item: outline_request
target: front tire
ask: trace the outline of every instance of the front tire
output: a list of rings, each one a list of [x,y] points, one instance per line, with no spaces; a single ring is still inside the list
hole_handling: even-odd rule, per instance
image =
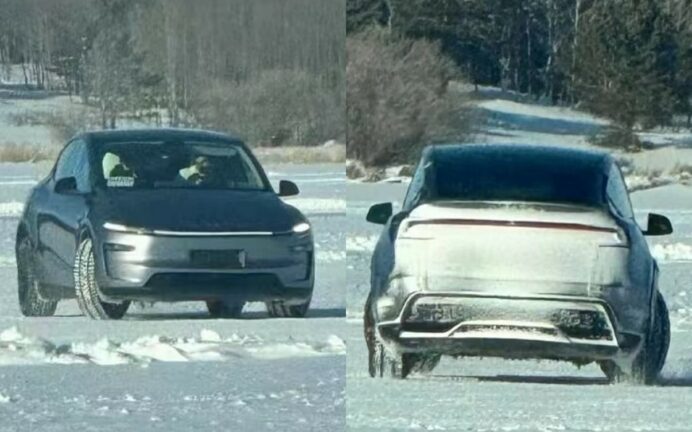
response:
[[[214,300],[212,301],[207,301],[206,304],[210,315],[214,318],[238,318],[242,315],[242,311],[244,306],[243,302],[239,303],[235,303],[218,300]]]
[[[655,383],[664,365],[670,342],[670,325],[668,309],[663,297],[658,291],[656,294],[656,302],[652,327],[645,338],[644,345],[640,352],[634,360],[631,371],[628,373],[624,372],[618,365],[611,361],[600,362],[600,367],[610,382],[619,382],[632,381],[639,384],[651,385]]]
[[[17,251],[17,275],[18,299],[21,312],[24,316],[31,317],[44,317],[53,316],[56,310],[58,301],[46,299],[41,296],[39,282],[35,272],[34,258],[33,249],[30,242],[26,237],[20,240]]]
[[[74,272],[75,292],[79,307],[83,314],[97,320],[116,319],[121,319],[125,314],[130,305],[130,301],[126,301],[118,303],[112,303],[101,300],[95,276],[95,258],[93,252],[93,245],[92,240],[87,238],[81,242],[77,251],[74,266]]]

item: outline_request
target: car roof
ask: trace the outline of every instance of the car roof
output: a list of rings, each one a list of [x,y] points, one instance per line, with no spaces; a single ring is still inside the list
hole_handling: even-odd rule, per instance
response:
[[[537,158],[546,158],[554,160],[558,163],[576,163],[582,166],[589,165],[596,167],[606,168],[612,162],[612,158],[607,152],[563,146],[552,146],[525,144],[442,144],[429,146],[425,148],[423,157],[434,160],[441,158],[453,158],[471,156],[486,156],[501,155],[505,157],[516,156],[523,160]]]
[[[138,141],[144,142],[151,141],[169,141],[192,140],[231,142],[237,144],[243,144],[243,141],[238,137],[234,135],[218,132],[196,129],[164,128],[152,128],[150,129],[125,129],[113,130],[91,131],[80,134],[78,137],[90,143]]]

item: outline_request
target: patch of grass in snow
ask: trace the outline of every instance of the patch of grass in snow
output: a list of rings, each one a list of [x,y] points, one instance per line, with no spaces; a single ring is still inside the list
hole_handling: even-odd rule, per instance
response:
[[[50,114],[42,111],[38,111],[24,110],[26,111],[11,113],[7,115],[7,116],[10,123],[16,126],[31,126],[42,125],[46,124],[45,117]]]
[[[288,146],[278,147],[262,147],[254,148],[253,152],[262,164],[290,163],[297,164],[324,163],[341,163],[346,161],[346,149],[345,145],[337,143],[329,143],[324,145],[315,147]]]
[[[78,133],[78,132],[97,128],[100,124],[95,112],[87,107],[79,107],[75,106],[65,110],[53,110],[49,111],[31,110],[26,110],[9,114],[8,117],[9,122],[15,126],[45,126],[51,129],[53,142],[64,143]]]
[[[692,180],[692,165],[683,163],[677,163],[671,170],[671,174],[679,176],[684,179]]]
[[[59,153],[61,148],[58,146],[42,146],[31,144],[3,143],[0,146],[0,162],[12,162],[16,163],[21,162],[37,162],[51,160],[51,161],[55,159]]]
[[[654,167],[646,165],[638,165],[632,158],[621,156],[616,156],[616,160],[623,173],[630,192],[648,189],[676,183],[686,185],[692,183],[692,166],[684,163],[676,163],[671,167]]]
[[[642,150],[643,144],[636,133],[626,128],[612,126],[604,129],[603,132],[595,134],[588,138],[590,144],[612,150],[617,149],[632,152],[637,152]]]

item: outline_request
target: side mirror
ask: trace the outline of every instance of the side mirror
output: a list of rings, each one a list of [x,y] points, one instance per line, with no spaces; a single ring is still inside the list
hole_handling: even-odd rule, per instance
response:
[[[393,211],[393,207],[391,203],[382,203],[371,206],[369,210],[367,215],[366,220],[371,223],[383,225],[387,224],[392,215]]]
[[[643,235],[652,236],[659,236],[668,235],[673,232],[673,228],[671,223],[669,219],[662,215],[651,213],[648,217],[647,228]]]
[[[299,194],[299,190],[297,185],[291,181],[281,180],[279,183],[279,197],[286,197],[295,196]]]
[[[57,180],[54,189],[56,193],[61,194],[73,194],[77,193],[77,182],[75,177],[68,177]]]

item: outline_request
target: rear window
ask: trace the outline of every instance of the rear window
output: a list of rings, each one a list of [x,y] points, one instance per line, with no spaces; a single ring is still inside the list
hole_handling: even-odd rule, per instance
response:
[[[431,194],[433,199],[481,201],[513,201],[551,203],[562,203],[601,207],[604,202],[604,186],[605,176],[597,164],[577,158],[541,156],[535,152],[524,154],[516,152],[505,153],[499,152],[477,153],[463,152],[447,155],[443,153],[435,158],[431,179],[432,183]]]

